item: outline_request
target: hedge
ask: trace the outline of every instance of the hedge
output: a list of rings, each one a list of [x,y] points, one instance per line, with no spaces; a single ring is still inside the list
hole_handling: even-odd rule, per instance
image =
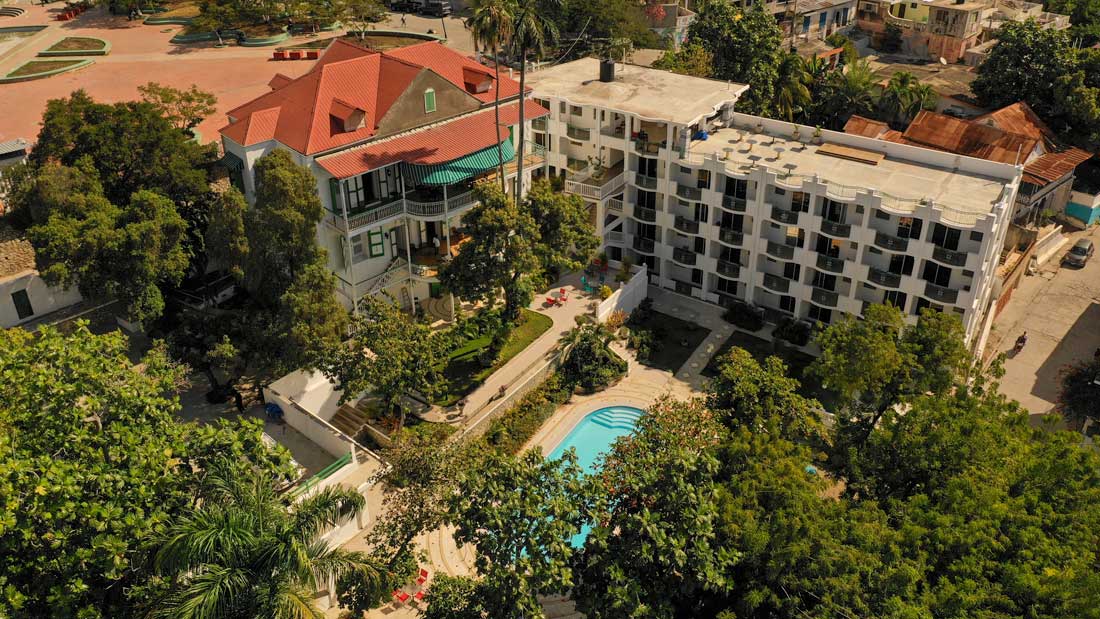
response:
[[[483,438],[490,447],[511,454],[518,453],[543,424],[552,416],[559,406],[568,401],[573,391],[573,386],[569,384],[558,374],[554,373],[527,394],[502,415],[492,421]]]

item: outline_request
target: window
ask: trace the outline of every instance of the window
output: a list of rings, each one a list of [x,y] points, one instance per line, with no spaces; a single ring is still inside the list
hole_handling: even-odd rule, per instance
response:
[[[730,178],[726,181],[725,194],[730,195],[738,199],[746,199],[747,191],[747,180]]]
[[[935,223],[932,231],[931,240],[933,244],[942,248],[954,251],[957,250],[961,234],[960,230],[953,228],[949,228],[939,223]]]
[[[364,179],[365,175],[362,175],[350,178],[345,181],[346,201],[348,211],[353,211],[361,207],[368,201],[367,197],[366,186]]]
[[[904,313],[907,297],[906,293],[894,290],[884,291],[882,303],[895,306]]]
[[[789,262],[784,264],[783,277],[789,280],[796,281],[798,280],[800,273],[800,264]]]
[[[980,243],[983,238],[983,233],[979,231],[971,231],[970,236],[970,240]]]
[[[368,248],[370,257],[379,257],[385,255],[385,236],[383,232],[379,230],[380,231],[372,231],[368,232]]]
[[[828,12],[824,11],[819,14],[819,20],[818,25],[819,29],[824,30],[826,26],[828,17]]]
[[[951,269],[943,266],[931,261],[925,261],[922,277],[925,281],[932,283],[938,286],[947,287],[950,285],[951,273]]]
[[[811,17],[807,15],[808,16],[804,16],[802,27],[802,32],[804,33],[808,32],[810,25],[811,21]]]
[[[570,106],[570,114],[576,116],[581,116],[583,112],[581,107],[577,106]]]
[[[741,264],[740,257],[741,253],[740,250],[736,250],[728,247],[723,247],[720,252],[718,258],[719,260],[735,264]]]
[[[808,313],[808,317],[812,320],[821,322],[828,325],[831,321],[831,310],[826,308],[822,308],[815,305],[811,304]]]
[[[890,220],[890,214],[882,210],[876,209],[875,212],[875,217],[879,219],[886,220]]]
[[[656,193],[642,190],[637,190],[637,205],[643,207],[652,209],[655,208],[656,200]]]
[[[357,264],[368,258],[366,234],[360,234],[355,236],[351,237],[352,256],[352,263]]]
[[[828,199],[824,199],[823,204],[823,216],[825,220],[835,223],[844,224],[846,217],[847,204],[833,201]]]
[[[708,205],[700,203],[696,203],[694,209],[695,221],[702,223],[707,223],[709,219],[709,209]]]
[[[716,290],[719,292],[735,296],[738,294],[737,287],[738,289],[737,282],[718,277],[717,280]]]
[[[784,296],[780,296],[779,303],[780,309],[789,313],[794,313],[795,309],[795,297],[787,295],[782,295]]]
[[[902,275],[911,275],[914,267],[914,257],[907,255],[892,255],[888,269],[890,273]]]
[[[702,189],[709,189],[710,185],[710,170],[699,170],[697,173],[697,188]]]
[[[813,273],[812,287],[821,288],[830,291],[836,291],[836,282],[837,280],[835,275],[826,274],[819,271],[814,270]]]
[[[434,113],[436,110],[435,90],[430,88],[424,91],[424,105],[425,113]]]
[[[906,238],[919,239],[922,226],[922,220],[910,217],[900,217],[897,232],[897,236],[901,238]]]
[[[798,191],[792,193],[791,206],[792,211],[808,212],[810,201],[809,193]]]
[[[20,290],[11,294],[13,303],[16,309],[17,315],[20,320],[26,319],[34,314],[33,308],[26,290]]]
[[[691,280],[693,284],[701,286],[703,282],[703,273],[701,269],[692,269],[691,276]]]

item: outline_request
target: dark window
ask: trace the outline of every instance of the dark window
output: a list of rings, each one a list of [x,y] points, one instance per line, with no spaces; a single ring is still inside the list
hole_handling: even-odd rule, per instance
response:
[[[970,240],[977,242],[981,242],[983,238],[983,233],[979,231],[970,231]]]
[[[698,285],[702,285],[703,279],[703,273],[701,269],[692,269],[691,278],[692,283]]]
[[[823,215],[824,219],[831,222],[843,224],[846,218],[847,204],[833,201],[828,199],[824,199],[823,204]]]
[[[738,295],[737,287],[737,282],[718,277],[716,287],[717,291],[735,296]]]
[[[638,160],[638,166],[637,171],[645,176],[653,177],[657,177],[657,160],[653,158],[640,157]]]
[[[875,212],[875,217],[879,219],[888,220],[890,219],[890,214],[882,210],[876,209]]]
[[[903,292],[893,290],[884,291],[883,298],[883,304],[893,305],[903,312],[904,312],[907,295]]]
[[[741,253],[740,250],[736,250],[728,247],[722,247],[718,259],[727,262],[738,264],[740,264],[740,257]]]
[[[637,195],[637,205],[649,208],[655,208],[656,199],[655,201],[656,193],[654,192],[646,191],[642,190],[638,190]]]
[[[957,229],[947,227],[935,222],[932,231],[932,243],[938,246],[952,251],[957,250],[961,235],[961,231]]]
[[[910,275],[913,273],[914,263],[914,259],[911,255],[892,255],[888,270],[891,273],[903,275]]]
[[[943,266],[931,261],[925,261],[922,276],[923,279],[936,285],[946,287],[950,285],[951,269]]]
[[[791,211],[809,212],[810,197],[808,193],[798,191],[792,192],[792,200]]]
[[[730,195],[739,199],[745,199],[747,194],[747,181],[742,179],[727,178],[725,190],[725,195]]]
[[[906,238],[919,239],[922,227],[922,220],[916,218],[906,217],[901,217],[899,221],[897,232],[897,237]]]
[[[834,275],[827,274],[814,270],[812,284],[815,287],[822,288],[831,291],[836,291],[836,276]]]
[[[700,203],[696,203],[694,209],[695,221],[702,223],[707,223],[709,219],[709,209],[708,205]]]
[[[15,306],[18,318],[22,320],[34,315],[34,312],[28,295],[25,290],[20,290],[11,294],[12,300]]]
[[[780,296],[780,309],[790,313],[793,313],[795,310],[795,298],[792,296],[782,295],[784,296]]]
[[[811,320],[819,321],[828,325],[831,321],[831,310],[826,308],[822,308],[815,305],[811,304],[809,309],[808,316]]]
[[[798,280],[800,272],[800,265],[796,263],[791,263],[789,262],[784,264],[783,276],[788,279],[796,281]]]

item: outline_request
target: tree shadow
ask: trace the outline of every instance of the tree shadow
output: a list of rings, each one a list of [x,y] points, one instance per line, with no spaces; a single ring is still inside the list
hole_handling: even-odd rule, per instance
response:
[[[1060,391],[1060,373],[1066,366],[1088,358],[1100,344],[1100,332],[1096,329],[1100,321],[1100,303],[1093,302],[1080,314],[1074,323],[1036,371],[1036,379],[1030,394],[1051,402],[1056,402]]]

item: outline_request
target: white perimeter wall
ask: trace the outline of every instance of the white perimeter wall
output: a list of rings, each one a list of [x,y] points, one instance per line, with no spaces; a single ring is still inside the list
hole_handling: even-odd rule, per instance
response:
[[[648,277],[646,265],[641,265],[635,269],[634,274],[628,282],[620,283],[620,287],[607,299],[601,302],[597,309],[597,319],[601,322],[605,321],[614,311],[622,311],[628,314],[634,310],[647,296],[648,286]]]

